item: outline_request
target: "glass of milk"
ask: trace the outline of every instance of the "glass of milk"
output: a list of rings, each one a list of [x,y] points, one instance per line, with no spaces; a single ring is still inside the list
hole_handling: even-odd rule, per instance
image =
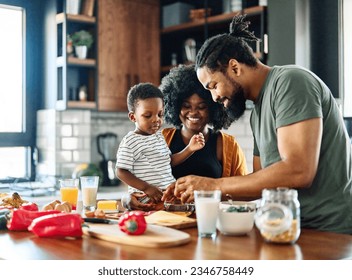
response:
[[[221,190],[215,190],[213,191],[194,191],[195,207],[197,222],[198,232],[198,236],[212,238],[216,237],[216,223],[217,221],[219,204],[221,199]]]
[[[82,176],[81,178],[80,176],[81,186],[83,205],[83,207],[85,211],[94,211],[96,208],[96,203],[97,193],[99,182],[99,176]]]

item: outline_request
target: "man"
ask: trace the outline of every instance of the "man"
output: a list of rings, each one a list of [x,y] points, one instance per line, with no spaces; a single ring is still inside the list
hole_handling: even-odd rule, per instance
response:
[[[214,101],[222,103],[237,119],[244,113],[246,100],[252,100],[255,106],[251,116],[251,123],[254,139],[254,148],[253,173],[248,175],[217,179],[195,176],[188,176],[177,179],[174,189],[170,188],[163,197],[170,196],[172,192],[184,202],[193,201],[193,189],[220,189],[223,195],[228,194],[237,199],[251,200],[261,197],[262,190],[266,188],[286,187],[297,189],[301,208],[301,227],[352,234],[352,164],[351,145],[337,105],[328,87],[313,73],[300,67],[291,65],[269,67],[256,59],[246,41],[258,40],[248,29],[248,22],[244,22],[244,16],[237,16],[232,21],[229,34],[221,34],[208,39],[197,54],[196,65],[197,77],[206,89],[210,91]]]

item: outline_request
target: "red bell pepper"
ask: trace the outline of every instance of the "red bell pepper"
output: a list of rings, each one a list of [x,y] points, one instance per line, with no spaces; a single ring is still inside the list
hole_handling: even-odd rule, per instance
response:
[[[70,213],[60,213],[48,215],[34,219],[31,224],[27,229],[32,232],[39,237],[81,237],[83,234],[82,228],[83,220],[80,214]]]
[[[28,230],[28,227],[34,219],[43,216],[55,213],[59,213],[61,212],[56,210],[40,211],[31,211],[23,209],[13,209],[11,216],[10,214],[11,217],[7,224],[7,227],[9,230],[20,231]]]
[[[146,231],[147,225],[143,212],[139,211],[132,211],[125,214],[120,217],[118,225],[121,230],[129,235],[140,235],[144,233]]]
[[[39,209],[37,204],[36,203],[28,202],[29,203],[25,203],[20,206],[19,209],[22,209],[30,211],[38,211]]]

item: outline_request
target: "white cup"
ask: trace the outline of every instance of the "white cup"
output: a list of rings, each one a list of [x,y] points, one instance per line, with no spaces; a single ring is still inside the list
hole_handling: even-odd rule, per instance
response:
[[[81,178],[80,176],[83,205],[83,209],[87,211],[94,211],[96,208],[96,203],[97,193],[99,182],[99,176],[82,176]]]
[[[216,224],[218,216],[218,209],[221,198],[221,190],[216,190],[214,191],[194,191],[195,206],[197,222],[198,232],[198,236],[212,238],[216,237]]]

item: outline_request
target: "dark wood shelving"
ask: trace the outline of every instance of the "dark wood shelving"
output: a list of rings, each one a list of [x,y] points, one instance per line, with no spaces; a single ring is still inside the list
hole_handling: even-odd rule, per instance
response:
[[[65,5],[65,0],[60,2],[58,7],[58,12],[55,17],[57,28],[57,36],[56,40],[57,46],[56,67],[58,86],[57,84],[56,109],[60,110],[73,109],[97,109],[97,103],[96,93],[97,89],[97,42],[98,38],[97,27],[97,19],[96,15],[92,16],[85,14],[70,14],[63,12]],[[88,57],[84,59],[80,59],[72,54],[68,53],[67,43],[68,35],[71,35],[80,30],[86,30],[92,34],[95,42],[88,53]],[[87,100],[78,101],[75,95],[83,85],[87,87]],[[97,0],[92,0],[92,1],[93,5]]]
[[[92,16],[83,15],[79,14],[77,15],[62,13],[60,13],[56,15],[56,22],[58,23],[62,23],[65,19],[66,16],[66,20],[73,22],[85,23],[90,24],[95,24],[96,22],[96,18]]]
[[[68,64],[71,65],[83,66],[90,67],[95,67],[96,65],[96,60],[91,58],[81,59],[80,59],[76,57],[68,57]]]
[[[162,61],[161,70],[161,77],[168,73],[173,66],[169,64],[171,61],[172,54],[175,54],[177,58],[177,62],[183,64],[185,57],[183,46],[184,42],[189,38],[195,39],[198,49],[205,39],[221,32],[227,32],[230,23],[234,16],[241,14],[246,15],[246,18],[253,24],[252,29],[256,36],[261,39],[261,42],[252,43],[251,46],[252,47],[256,57],[260,60],[265,62],[267,52],[265,47],[267,39],[266,28],[266,18],[267,6],[254,6],[239,11],[217,14],[204,18],[197,19],[184,23],[163,28],[160,31],[162,45],[161,46],[161,57]]]
[[[206,24],[211,25],[229,21],[236,15],[242,13],[247,15],[247,17],[254,16],[260,14],[264,11],[265,7],[263,6],[257,6],[253,7],[247,8],[241,11],[232,12],[213,16],[208,17],[206,22],[205,18],[197,20],[169,27],[161,29],[161,35],[179,31],[189,30],[202,28]]]
[[[71,109],[75,109],[73,108],[80,109],[96,109],[96,102],[94,101],[67,101],[67,107]]]
[[[173,65],[164,65],[166,66],[162,66],[161,69],[161,73],[168,73],[173,67],[177,67]],[[254,53],[255,55],[258,59],[262,59],[263,55],[263,54],[259,52],[256,52]]]
[[[80,59],[76,57],[68,57],[67,60],[67,64],[71,66],[91,67],[96,67],[96,60],[91,58],[84,59]],[[57,66],[62,67],[64,64],[64,57],[60,56],[62,57],[57,57],[56,61],[57,65]]]

